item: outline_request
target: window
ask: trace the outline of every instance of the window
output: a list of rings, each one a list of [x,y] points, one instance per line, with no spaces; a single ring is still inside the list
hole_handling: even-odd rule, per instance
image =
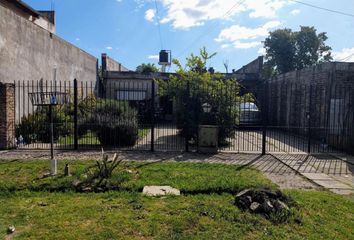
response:
[[[145,100],[146,98],[146,91],[144,90],[120,90],[118,91],[117,92],[117,100],[138,101]]]

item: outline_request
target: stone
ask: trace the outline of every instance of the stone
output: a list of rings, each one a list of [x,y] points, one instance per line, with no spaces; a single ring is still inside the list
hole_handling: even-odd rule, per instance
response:
[[[177,188],[173,188],[170,186],[144,186],[143,190],[143,194],[149,196],[155,196],[172,195],[180,195],[180,190],[176,189]]]
[[[7,233],[10,234],[14,233],[16,229],[15,228],[13,225],[9,226],[7,229]]]
[[[274,207],[270,200],[265,200],[262,205],[262,211],[265,213],[269,213],[273,211],[274,211]]]
[[[90,187],[86,187],[82,189],[82,192],[92,192],[92,188]]]
[[[251,212],[263,215],[268,218],[270,213],[279,212],[285,210],[287,211],[291,209],[289,207],[286,203],[293,201],[290,199],[279,190],[261,189],[245,189],[237,194],[235,198],[235,205],[241,209],[245,211],[251,211]]]
[[[258,209],[259,211],[259,209],[261,205],[257,202],[252,202],[249,208],[250,208],[251,211],[256,212]]]
[[[285,203],[280,200],[276,200],[274,204],[277,210],[281,210],[286,209],[284,210],[289,210],[289,208]]]
[[[51,173],[49,172],[45,172],[47,173],[44,173],[42,177],[43,179],[46,178],[51,177]]]
[[[82,184],[82,181],[81,181],[77,179],[75,179],[74,181],[73,179],[72,186],[76,188]]]
[[[236,195],[236,198],[238,198],[244,195],[250,191],[250,189],[247,189],[243,190]]]

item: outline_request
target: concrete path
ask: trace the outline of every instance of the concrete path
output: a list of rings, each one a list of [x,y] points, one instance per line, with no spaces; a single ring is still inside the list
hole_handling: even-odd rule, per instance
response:
[[[339,194],[354,194],[354,161],[352,161],[352,156],[348,156],[340,158],[334,155],[326,154],[328,155],[301,155],[299,154],[295,155],[277,154],[279,155],[274,155],[277,159],[286,165],[299,173],[306,178],[322,187]]]

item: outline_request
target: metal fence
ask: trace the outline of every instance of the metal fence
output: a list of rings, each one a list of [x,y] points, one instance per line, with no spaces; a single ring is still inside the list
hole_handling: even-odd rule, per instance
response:
[[[198,128],[200,124],[211,124],[218,125],[220,134],[218,150],[227,152],[262,153],[272,152],[293,153],[350,151],[354,149],[353,108],[353,88],[339,83],[327,91],[310,85],[304,85],[272,83],[262,85],[259,92],[251,94],[237,84],[227,88],[218,86],[202,86],[196,87],[184,86],[188,90],[185,95],[173,98],[159,94],[159,87],[156,81],[124,82],[115,82],[106,85],[104,89],[94,83],[74,81],[69,82],[33,81],[15,83],[16,93],[16,141],[19,149],[49,149],[49,120],[47,107],[34,107],[29,98],[30,94],[42,88],[49,92],[65,92],[69,96],[66,104],[54,107],[54,137],[56,149],[109,149],[155,151],[198,151]],[[211,108],[210,112],[206,112],[203,107]],[[180,115],[188,115],[188,119]]]

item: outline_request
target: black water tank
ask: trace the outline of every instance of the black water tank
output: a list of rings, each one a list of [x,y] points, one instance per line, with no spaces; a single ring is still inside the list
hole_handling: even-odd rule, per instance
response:
[[[161,50],[159,54],[159,62],[162,63],[169,63],[169,55],[168,51],[164,50]]]

